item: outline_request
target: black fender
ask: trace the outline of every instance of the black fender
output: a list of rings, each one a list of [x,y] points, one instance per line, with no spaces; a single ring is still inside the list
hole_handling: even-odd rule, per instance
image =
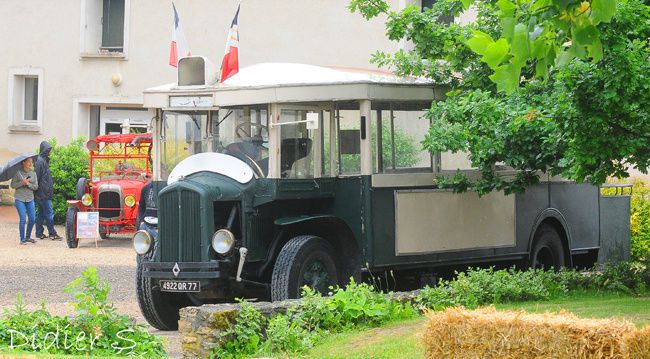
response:
[[[325,239],[333,245],[337,256],[337,261],[343,278],[354,277],[358,282],[361,274],[361,251],[354,235],[352,231],[345,221],[338,217],[331,215],[309,215],[311,216],[287,217],[278,218],[274,222],[276,229],[276,235],[273,239],[266,259],[258,271],[258,278],[272,270],[273,264],[278,256],[283,246],[292,238],[296,236],[309,234],[321,237]]]
[[[84,194],[88,192],[89,188],[89,180],[84,177],[82,177],[78,179],[76,186],[76,194],[75,199],[80,200],[81,200]]]
[[[565,257],[568,261],[568,266],[572,266],[571,248],[572,240],[570,227],[563,214],[557,208],[547,208],[540,213],[536,218],[529,235],[527,250],[529,257],[531,252],[535,235],[539,226],[544,223],[548,223],[555,227],[556,230],[562,239],[565,253]]]

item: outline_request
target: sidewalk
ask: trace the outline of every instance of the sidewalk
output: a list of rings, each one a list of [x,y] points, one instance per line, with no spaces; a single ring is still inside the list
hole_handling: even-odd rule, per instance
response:
[[[19,219],[17,211],[15,207],[10,205],[0,205],[0,223],[18,223]]]

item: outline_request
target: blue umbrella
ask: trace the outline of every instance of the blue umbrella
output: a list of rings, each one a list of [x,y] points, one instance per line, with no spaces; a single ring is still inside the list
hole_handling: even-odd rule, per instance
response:
[[[22,166],[22,162],[26,159],[31,158],[35,161],[38,155],[33,152],[28,153],[24,153],[17,156],[11,159],[3,165],[0,171],[0,182],[6,181],[12,179],[13,177]]]

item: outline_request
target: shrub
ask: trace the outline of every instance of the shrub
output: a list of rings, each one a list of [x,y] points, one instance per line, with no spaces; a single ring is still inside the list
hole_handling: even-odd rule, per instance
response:
[[[54,185],[54,190],[53,205],[56,223],[64,223],[68,206],[66,200],[74,199],[76,195],[76,185],[79,178],[88,176],[89,170],[89,156],[84,147],[85,139],[81,137],[74,139],[66,146],[57,145],[56,138],[49,141],[52,146],[52,151],[50,155],[50,169],[52,174]]]
[[[622,262],[617,264],[612,263],[588,272],[564,271],[559,274],[558,281],[562,281],[569,290],[600,290],[612,292],[618,292],[635,295],[642,295],[647,293],[650,286],[650,269],[646,263],[636,262]]]
[[[293,320],[288,315],[277,315],[270,319],[266,331],[266,340],[264,344],[264,350],[268,352],[288,352],[299,353],[311,348],[318,339],[320,334],[316,331],[310,331],[309,328],[302,326],[302,322]]]
[[[66,288],[66,292],[71,293],[75,299],[73,306],[78,314],[74,317],[52,316],[41,303],[41,308],[34,311],[27,310],[21,296],[18,296],[15,309],[7,311],[0,321],[0,350],[18,350],[49,353],[50,354],[71,354],[91,356],[125,356],[158,357],[166,356],[161,339],[149,333],[144,326],[136,324],[132,318],[117,313],[111,303],[107,302],[107,296],[110,289],[107,283],[101,283],[95,269],[91,267],[84,272],[81,277],[76,279]]]
[[[287,314],[278,314],[267,321],[263,315],[249,303],[242,301],[240,311],[237,316],[235,325],[224,332],[222,338],[226,341],[223,345],[214,349],[211,356],[218,358],[237,358],[248,357],[263,352],[273,353],[278,352],[286,352],[301,353],[310,348],[324,336],[331,332],[337,332],[360,326],[376,326],[391,320],[407,318],[417,315],[417,311],[409,303],[403,304],[393,300],[389,296],[374,290],[369,284],[352,282],[345,288],[332,288],[333,296],[325,297],[307,287],[303,288],[303,301],[287,310]]]
[[[217,358],[241,358],[256,354],[261,347],[263,336],[262,330],[266,323],[266,319],[258,310],[245,300],[242,300],[240,310],[237,316],[235,325],[229,328],[223,332],[222,337],[225,341],[224,345],[220,347],[216,347],[212,353],[212,357]]]
[[[439,310],[454,306],[462,306],[472,309],[484,305],[518,301],[541,300],[547,300],[571,291],[600,290],[611,292],[620,292],[628,294],[646,294],[650,286],[650,269],[646,264],[635,262],[624,262],[616,264],[609,264],[599,269],[582,272],[571,269],[564,269],[557,272],[531,269],[523,272],[513,268],[501,270],[485,269],[470,269],[466,272],[456,273],[456,278],[448,281],[440,281],[436,287],[425,287],[421,292],[416,301],[419,306]]]
[[[630,220],[631,240],[631,256],[633,260],[644,261],[650,261],[650,188],[640,179],[633,180],[633,189],[631,201],[631,216]]]
[[[402,319],[410,317],[416,314],[409,303],[403,304],[393,300],[389,296],[377,291],[367,283],[361,283],[357,284],[352,279],[345,289],[341,288],[335,288],[332,296],[325,298],[328,308],[338,316],[338,324],[343,327],[365,325],[376,326],[394,319]],[[335,327],[324,329],[340,329]]]
[[[546,272],[542,270],[534,270],[520,271],[513,268],[507,270],[481,269],[470,269],[466,272],[456,273],[456,278],[449,281],[442,281],[435,287],[424,287],[417,301],[420,305],[438,310],[451,306],[463,306],[469,308],[475,308],[482,305],[516,301],[535,300],[545,300],[567,291],[566,284],[557,280],[556,272]]]

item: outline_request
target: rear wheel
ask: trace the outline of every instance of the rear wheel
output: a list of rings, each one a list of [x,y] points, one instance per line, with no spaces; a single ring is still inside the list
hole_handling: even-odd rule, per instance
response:
[[[69,248],[78,248],[78,240],[77,236],[76,225],[78,209],[74,207],[69,207],[66,214],[66,222],[65,226],[66,234],[66,241]]]
[[[566,264],[563,245],[559,235],[555,229],[551,225],[542,224],[537,230],[534,243],[530,256],[529,267],[537,269],[550,269],[551,267],[557,270],[565,266]]]
[[[339,285],[339,278],[334,257],[334,250],[329,242],[319,237],[308,235],[304,235],[293,238],[284,245],[276,261],[273,271],[271,283],[271,301],[276,301],[300,297],[302,287],[306,285],[319,292],[325,294],[329,291],[329,287]]]
[[[100,232],[100,236],[102,240],[103,238],[103,240],[107,239],[109,235],[107,234],[109,233],[104,232]]]
[[[192,304],[186,294],[162,292],[158,289],[157,280],[149,278],[144,276],[143,262],[147,260],[138,254],[137,259],[136,282],[136,288],[138,304],[144,317],[150,325],[160,330],[168,331],[178,329],[179,312],[181,308]]]

